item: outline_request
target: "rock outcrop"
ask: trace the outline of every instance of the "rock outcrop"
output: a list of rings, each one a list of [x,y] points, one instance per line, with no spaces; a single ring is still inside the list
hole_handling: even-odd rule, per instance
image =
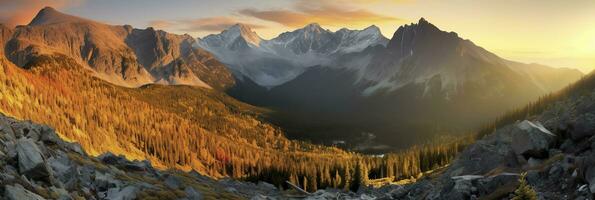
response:
[[[259,186],[253,184],[246,187],[238,188],[234,192],[230,192],[224,188],[230,186],[206,177],[194,172],[190,173],[175,171],[161,171],[156,169],[147,161],[130,161],[122,156],[117,156],[108,152],[97,158],[88,156],[77,143],[71,143],[63,141],[54,130],[46,126],[12,119],[0,114],[0,199],[16,200],[67,199],[102,199],[125,200],[155,198],[160,199],[233,199],[250,198],[245,191],[258,191]]]
[[[405,185],[402,190],[394,193],[394,199],[509,199],[514,196],[513,192],[519,185],[520,173],[526,173],[526,181],[537,194],[538,199],[595,199],[595,134],[592,130],[595,126],[595,106],[592,106],[595,101],[595,90],[586,87],[592,87],[593,77],[589,77],[577,86],[573,90],[562,95],[556,100],[546,105],[542,111],[515,123],[499,127],[492,133],[477,141],[461,153],[445,170],[434,175],[419,179],[416,183]]]

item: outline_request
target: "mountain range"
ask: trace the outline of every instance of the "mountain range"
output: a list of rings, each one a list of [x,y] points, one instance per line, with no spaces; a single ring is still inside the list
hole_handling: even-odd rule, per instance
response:
[[[111,25],[62,13],[47,6],[28,25],[9,27],[0,24],[0,181],[0,199],[287,199],[503,199],[525,195],[549,199],[591,199],[595,193],[595,73],[585,76],[576,70],[515,62],[502,58],[451,32],[443,31],[423,18],[417,22],[399,27],[390,39],[384,38],[375,25],[362,30],[327,30],[314,23],[266,41],[245,25],[238,24],[222,32],[199,39],[152,29],[136,29],[127,25]],[[359,152],[378,153],[370,156]]]
[[[291,80],[303,72],[307,67],[328,64],[336,57],[348,53],[360,51],[370,46],[385,45],[389,41],[380,32],[379,27],[371,26],[363,30],[357,30],[341,29],[335,32],[322,28],[319,24],[313,23],[300,29],[283,33],[277,37],[270,40],[263,39],[246,25],[237,24],[225,30],[219,34],[210,35],[198,40],[197,46],[212,53],[229,67],[241,79],[245,77],[264,87],[270,87],[277,86]]]
[[[341,29],[333,32],[313,22],[299,29],[281,34],[270,40],[264,39],[246,25],[237,24],[217,34],[195,39],[188,35],[178,35],[151,28],[137,29],[127,25],[110,25],[62,13],[48,7],[41,10],[29,25],[12,28],[2,26],[0,44],[4,56],[17,66],[27,69],[45,56],[63,55],[75,61],[97,77],[116,85],[134,88],[148,84],[189,85],[215,89],[250,104],[269,108],[265,119],[284,129],[290,138],[326,143],[346,141],[349,147],[362,150],[406,147],[434,136],[472,131],[505,112],[567,85],[583,76],[579,71],[563,68],[554,68],[537,64],[525,64],[504,59],[460,37],[456,33],[443,31],[422,18],[416,23],[399,27],[390,40],[384,37],[376,25],[360,30]]]
[[[194,85],[203,87],[224,88],[234,84],[230,73],[226,70],[225,66],[215,59],[206,51],[191,47],[197,41],[188,35],[176,35],[148,28],[143,30],[135,29],[128,25],[119,26],[109,25],[61,13],[50,7],[41,10],[27,26],[20,26],[13,29],[2,27],[3,36],[1,44],[8,59],[19,66],[23,67],[35,57],[58,53],[74,58],[78,62],[92,70],[96,76],[115,84],[130,87],[136,87],[150,83]]]
[[[469,132],[509,110],[525,104],[541,96],[560,89],[579,79],[583,74],[577,70],[551,67],[535,64],[525,64],[504,59],[460,37],[456,33],[443,31],[422,18],[418,23],[400,26],[388,43],[381,40],[358,40],[367,42],[352,46],[364,47],[352,52],[333,49],[323,51],[313,48],[307,51],[297,51],[293,47],[291,52],[325,52],[324,63],[315,58],[310,63],[307,56],[300,57],[303,65],[285,70],[285,66],[274,69],[287,72],[274,72],[296,76],[276,86],[262,84],[261,80],[245,74],[236,75],[244,78],[238,78],[238,83],[227,92],[236,98],[255,105],[271,107],[278,111],[270,119],[288,130],[293,137],[310,139],[326,142],[348,138],[358,142],[372,134],[380,141],[386,141],[378,146],[407,146],[438,134]],[[225,63],[229,62],[222,53],[204,47]],[[270,64],[252,63],[247,67],[266,73],[261,67]],[[320,35],[313,41],[327,41],[318,43],[332,43],[330,38]],[[313,25],[289,33],[307,33]],[[380,35],[379,31],[370,31],[376,34],[355,34],[360,35]],[[288,33],[284,33],[277,38],[285,38]],[[250,59],[259,59],[258,55],[252,55]],[[359,33],[375,28],[371,27]]]

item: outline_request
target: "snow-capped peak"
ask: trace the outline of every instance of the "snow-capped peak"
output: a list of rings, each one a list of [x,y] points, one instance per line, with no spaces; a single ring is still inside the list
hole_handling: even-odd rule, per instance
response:
[[[326,30],[321,27],[318,23],[312,23],[305,26],[305,27],[300,30],[303,30],[305,32],[325,32]]]
[[[345,53],[359,52],[370,46],[385,45],[388,41],[374,25],[362,30],[353,30],[345,29],[335,32],[323,28],[317,23],[311,23],[299,29],[283,33],[271,40],[262,39],[246,25],[237,24],[218,34],[208,36],[198,41],[197,45],[211,52],[219,59],[258,84],[264,86],[274,86],[290,80],[303,72],[305,68],[318,65],[326,65],[330,63],[336,58]]]
[[[228,32],[233,36],[237,37],[241,37],[248,43],[255,46],[259,46],[262,39],[259,35],[248,26],[244,24],[239,23],[234,25],[223,32]]]
[[[202,39],[199,39],[197,44],[201,47],[210,51],[213,51],[214,48],[226,48],[232,50],[236,50],[244,48],[259,47],[263,39],[255,32],[248,26],[243,24],[236,24],[222,31],[220,34],[212,34],[207,36]]]

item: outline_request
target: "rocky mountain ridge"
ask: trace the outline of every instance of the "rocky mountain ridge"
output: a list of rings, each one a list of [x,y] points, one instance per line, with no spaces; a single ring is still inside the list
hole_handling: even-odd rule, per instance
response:
[[[360,51],[370,46],[385,45],[389,41],[381,33],[378,27],[372,26],[359,30],[341,29],[335,32],[322,28],[319,24],[311,23],[302,28],[289,32],[285,32],[270,40],[264,40],[246,25],[238,24],[231,27],[218,34],[212,34],[198,40],[196,45],[212,53],[234,71],[239,79],[247,78],[264,87],[272,87],[293,79],[307,68],[316,65],[325,65],[333,61],[335,57],[348,53]]]
[[[456,33],[443,31],[423,18],[418,22],[402,26],[396,30],[394,35],[385,47],[381,45],[366,48],[362,51],[343,54],[327,64],[307,68],[293,79],[274,87],[263,87],[257,82],[245,79],[241,80],[228,93],[241,100],[255,105],[276,108],[280,113],[270,118],[294,134],[295,138],[316,140],[330,144],[330,140],[348,140],[361,141],[361,136],[371,132],[381,141],[394,141],[390,144],[383,143],[376,146],[407,146],[415,143],[406,144],[401,138],[415,138],[421,142],[437,135],[471,132],[478,128],[478,124],[488,123],[507,111],[521,106],[549,93],[554,92],[579,79],[583,74],[577,70],[551,67],[535,64],[525,64],[504,59],[460,37]]]
[[[152,83],[169,84],[182,84],[221,89],[233,85],[233,79],[227,69],[206,51],[191,47],[196,42],[191,36],[172,34],[150,28],[143,30],[135,29],[128,25],[120,26],[109,25],[82,18],[61,13],[53,8],[47,7],[39,11],[39,12],[29,25],[16,27],[15,29],[3,28],[3,37],[1,43],[4,53],[9,60],[19,66],[24,67],[36,57],[58,53],[71,57],[90,69],[99,77],[115,84],[130,87],[137,87],[141,85]]]

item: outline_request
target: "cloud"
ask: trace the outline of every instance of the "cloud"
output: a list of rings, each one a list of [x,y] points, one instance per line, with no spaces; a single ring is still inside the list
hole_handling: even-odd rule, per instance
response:
[[[165,29],[170,27],[174,25],[175,25],[175,23],[170,21],[164,20],[152,20],[154,21],[150,21],[148,25],[157,29]]]
[[[296,1],[292,9],[269,10],[249,9],[242,9],[237,12],[241,15],[253,17],[263,20],[275,22],[290,27],[300,27],[308,23],[316,22],[324,25],[339,26],[349,23],[351,25],[364,25],[387,22],[401,21],[401,19],[394,17],[380,14],[364,9],[355,7],[356,2],[351,2],[343,0],[328,0],[324,1],[306,0]]]
[[[155,20],[150,22],[149,25],[159,29],[173,29],[186,32],[217,32],[221,31],[238,23],[241,23],[248,26],[252,28],[264,28],[266,27],[258,24],[247,23],[240,20],[229,17],[208,17],[206,18],[193,19],[173,20]]]
[[[65,8],[78,5],[83,1],[81,0],[0,0],[0,23],[6,24],[8,26],[15,27],[13,26],[27,24],[31,21],[38,11],[47,6],[55,7],[56,9]]]

